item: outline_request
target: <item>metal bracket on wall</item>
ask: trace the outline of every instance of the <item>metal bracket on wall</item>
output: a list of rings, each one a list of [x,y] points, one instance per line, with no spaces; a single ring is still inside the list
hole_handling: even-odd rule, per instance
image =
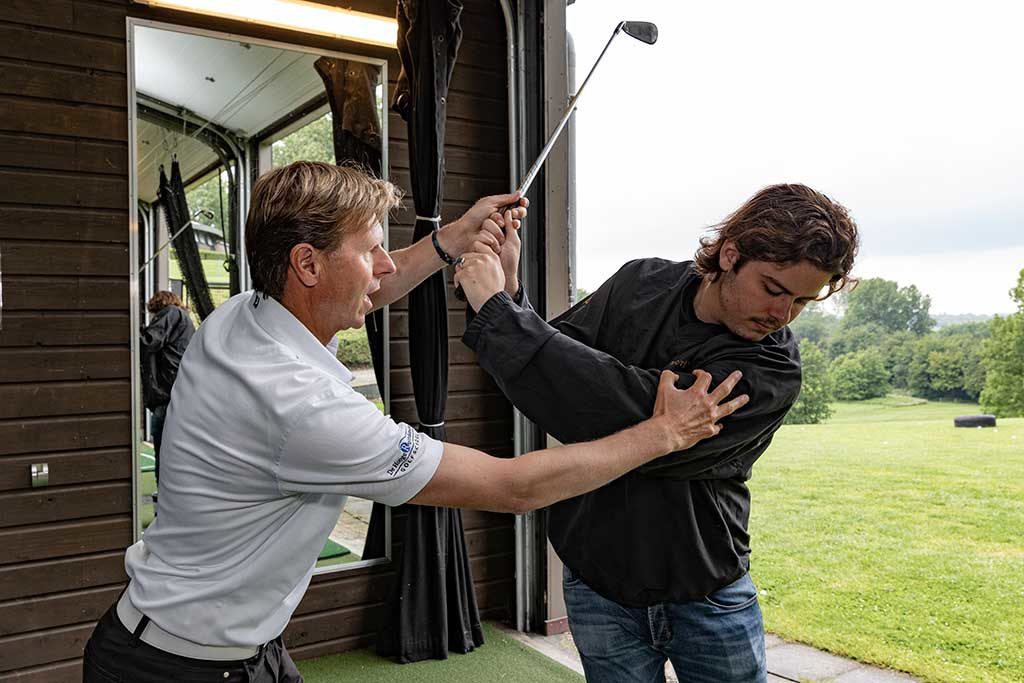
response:
[[[49,469],[47,463],[37,463],[31,465],[31,484],[33,488],[44,487],[49,486]]]

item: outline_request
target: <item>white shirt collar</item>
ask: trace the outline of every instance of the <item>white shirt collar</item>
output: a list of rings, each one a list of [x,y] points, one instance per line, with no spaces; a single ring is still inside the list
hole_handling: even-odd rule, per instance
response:
[[[271,337],[293,351],[298,359],[320,368],[349,384],[353,381],[354,376],[293,314],[275,299],[255,290],[247,305],[258,325]]]

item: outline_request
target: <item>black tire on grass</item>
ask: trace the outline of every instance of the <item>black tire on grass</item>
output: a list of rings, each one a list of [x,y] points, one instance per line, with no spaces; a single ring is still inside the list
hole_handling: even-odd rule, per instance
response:
[[[979,415],[965,415],[954,418],[954,427],[974,428],[979,427],[996,427],[996,416],[988,414],[981,414]]]

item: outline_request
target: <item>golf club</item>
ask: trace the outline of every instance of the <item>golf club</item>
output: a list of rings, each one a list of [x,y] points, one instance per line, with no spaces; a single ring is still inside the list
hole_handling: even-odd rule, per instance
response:
[[[150,256],[140,268],[140,273],[144,271],[149,266],[151,262],[159,256],[161,252],[169,246],[178,235],[191,225],[196,218],[201,216],[209,221],[215,217],[212,211],[205,209],[199,209],[192,213],[190,220],[184,224]]]
[[[536,176],[543,165],[572,114],[576,109],[578,101],[591,77],[615,38],[620,32],[649,45],[655,44],[658,37],[658,28],[653,22],[633,21],[622,21],[615,28],[611,36],[585,78],[582,84],[570,100],[562,116],[533,164],[522,180],[517,190],[521,196],[525,196]],[[461,285],[455,289],[456,298],[462,301],[466,300]]]

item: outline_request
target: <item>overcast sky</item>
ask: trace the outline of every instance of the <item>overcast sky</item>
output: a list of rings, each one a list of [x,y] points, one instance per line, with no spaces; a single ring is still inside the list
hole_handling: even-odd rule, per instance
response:
[[[660,31],[659,41],[651,47],[619,35],[581,98],[577,118],[579,285],[591,291],[628,259],[653,255],[682,260],[691,258],[699,235],[766,184],[802,181],[848,206],[861,227],[862,249],[855,273],[916,285],[932,298],[932,313],[1004,313],[1015,309],[1007,294],[1024,264],[1024,43],[1018,38],[1024,17],[1021,3],[984,0],[967,3],[888,1],[677,2],[668,0],[579,0],[568,8],[568,25],[576,45],[577,83],[581,82],[619,20],[654,20]]]

